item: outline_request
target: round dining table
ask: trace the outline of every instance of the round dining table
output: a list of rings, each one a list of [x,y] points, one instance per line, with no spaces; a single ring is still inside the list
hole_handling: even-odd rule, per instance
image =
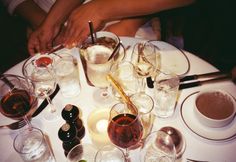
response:
[[[229,125],[219,128],[211,128],[200,124],[193,114],[194,102],[194,96],[200,91],[204,89],[222,89],[226,91],[236,98],[236,86],[231,80],[222,80],[220,81],[180,90],[179,95],[173,116],[166,118],[155,117],[153,124],[152,131],[156,131],[163,127],[168,126],[174,127],[182,133],[186,146],[181,158],[176,160],[185,162],[191,159],[196,161],[221,162],[236,162],[236,156],[235,152],[236,146],[236,117]],[[152,41],[159,48],[161,55],[161,70],[172,70],[182,77],[187,75],[208,73],[218,71],[218,69],[197,56],[187,51],[181,50],[165,42],[159,41]],[[81,111],[81,118],[85,127],[85,136],[82,138],[81,143],[91,143],[91,141],[87,126],[87,118],[90,112],[101,107],[110,107],[113,105],[102,105],[93,101],[93,93],[97,88],[88,85],[86,79],[80,57],[78,48],[73,48],[71,49],[62,49],[56,53],[65,52],[69,52],[77,58],[81,85],[81,92],[77,97],[69,98],[63,97],[59,91],[53,100],[58,112],[60,114],[65,105],[70,104],[78,106]],[[33,126],[41,129],[49,139],[51,146],[57,162],[66,162],[66,157],[62,146],[62,142],[58,136],[58,131],[65,121],[61,116],[55,121],[46,121],[43,116],[48,107],[46,107],[42,112],[31,120]],[[12,130],[4,128],[0,130],[0,162],[18,162],[23,161],[13,147],[13,139],[20,130]],[[124,59],[129,60],[134,43],[146,41],[142,39],[127,37],[120,37],[123,45],[126,49],[126,55]],[[23,62],[20,62],[5,72],[7,74],[23,75],[22,70]],[[10,124],[15,121],[0,114],[0,125]],[[135,162],[139,161],[139,153],[141,152],[137,151],[132,154],[131,160]],[[147,93],[153,96],[153,89],[147,88]],[[43,101],[39,98],[39,104]]]

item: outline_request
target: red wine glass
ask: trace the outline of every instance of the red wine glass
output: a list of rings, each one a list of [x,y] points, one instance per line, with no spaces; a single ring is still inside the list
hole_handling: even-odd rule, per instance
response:
[[[126,104],[120,103],[116,103],[111,109],[109,119],[108,131],[108,135],[112,143],[121,148],[125,149],[125,155],[128,162],[129,160],[129,154],[128,150],[130,147],[135,145],[141,140],[143,132],[143,128],[139,117],[138,110],[138,109],[134,107],[133,106],[131,110]]]
[[[1,98],[0,105],[0,111],[3,115],[12,119],[17,120],[24,119],[30,129],[32,127],[30,121],[30,120],[32,113],[37,106],[37,99],[34,94],[34,89],[32,83],[27,81],[25,78],[20,76],[8,74],[2,74],[0,78],[0,100]]]

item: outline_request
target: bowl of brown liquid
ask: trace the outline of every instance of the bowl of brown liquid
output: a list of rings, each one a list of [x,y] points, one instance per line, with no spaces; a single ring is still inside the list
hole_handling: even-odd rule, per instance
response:
[[[202,91],[201,91],[196,95],[194,109],[195,116],[196,116],[200,123],[209,127],[220,128],[218,127],[223,127],[231,123],[233,120],[235,116],[236,112],[236,102],[232,95],[227,92],[223,90],[204,90]]]

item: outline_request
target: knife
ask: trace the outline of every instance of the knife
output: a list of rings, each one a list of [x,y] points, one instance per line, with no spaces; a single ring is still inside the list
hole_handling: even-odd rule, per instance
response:
[[[180,84],[179,88],[180,90],[183,89],[194,87],[203,85],[204,84],[212,83],[224,80],[228,80],[230,79],[231,81],[231,76],[229,75],[225,75],[223,76],[211,79],[201,81],[197,81],[188,83],[184,83]]]
[[[179,82],[182,82],[191,80],[195,80],[200,78],[209,77],[217,76],[224,75],[224,76],[228,74],[225,74],[219,71],[215,72],[201,74],[197,74],[185,76],[179,80],[181,81]]]
[[[45,98],[42,103],[40,105],[32,115],[32,117],[35,117],[36,116],[44,110],[44,107],[45,109],[48,104],[48,102]],[[55,90],[50,96],[49,96],[51,100],[54,98],[60,89],[58,85],[58,83]]]

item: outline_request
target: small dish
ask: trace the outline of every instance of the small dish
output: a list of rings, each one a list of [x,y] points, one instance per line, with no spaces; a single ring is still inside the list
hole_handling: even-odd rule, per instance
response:
[[[193,105],[196,96],[199,92],[199,90],[188,95],[183,101],[181,105],[180,110],[181,118],[184,123],[190,131],[191,131],[195,134],[205,139],[218,142],[222,142],[231,140],[235,138],[236,136],[236,128],[235,126],[236,122],[236,118],[234,118],[232,122],[231,122],[227,125],[223,127],[215,128],[206,126],[199,122],[199,121],[194,113],[194,103]]]
[[[226,126],[227,125],[234,119],[236,111],[236,103],[234,99],[230,94],[223,90],[214,90],[210,89],[208,90],[204,90],[199,92],[196,96],[194,104],[194,113],[197,119],[203,124],[209,127],[217,128]]]

